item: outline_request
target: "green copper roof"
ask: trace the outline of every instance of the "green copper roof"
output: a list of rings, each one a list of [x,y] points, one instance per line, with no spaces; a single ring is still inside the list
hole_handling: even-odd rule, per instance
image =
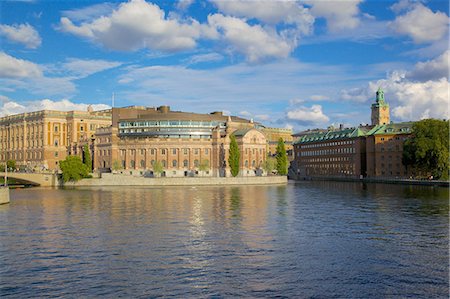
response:
[[[316,142],[329,141],[367,136],[385,134],[407,134],[411,133],[414,122],[405,122],[403,123],[394,123],[385,125],[367,126],[362,126],[355,128],[349,128],[341,130],[330,130],[323,132],[319,132],[305,135],[296,140],[294,144],[308,143],[312,142]]]
[[[240,129],[233,132],[232,135],[236,136],[237,137],[241,137],[248,133],[248,132],[253,129],[251,128],[247,129]]]

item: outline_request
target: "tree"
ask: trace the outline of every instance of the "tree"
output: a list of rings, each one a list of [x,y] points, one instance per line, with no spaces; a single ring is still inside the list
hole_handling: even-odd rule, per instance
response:
[[[88,167],[89,171],[89,173],[92,169],[92,161],[90,152],[89,147],[87,144],[85,146],[84,144],[83,153],[84,159],[83,163]]]
[[[404,141],[402,162],[406,167],[410,166],[422,173],[431,174],[436,178],[447,180],[449,176],[449,121],[445,121],[433,119],[426,119],[414,123],[412,130],[412,137]]]
[[[205,159],[203,160],[202,160],[199,166],[199,170],[203,172],[204,172],[210,169],[210,167],[209,160]]]
[[[164,171],[162,163],[159,161],[154,161],[152,164],[153,172],[160,175]]]
[[[282,138],[278,139],[278,144],[276,150],[276,168],[279,175],[287,175],[288,169],[288,164],[286,152],[284,143]]]
[[[240,153],[236,139],[235,135],[231,135],[230,140],[230,145],[228,162],[229,164],[232,176],[235,177],[239,174],[240,162]]]
[[[123,168],[119,160],[114,160],[112,166],[112,170],[115,171],[119,171],[117,170],[123,169]]]
[[[275,158],[273,157],[268,156],[264,162],[263,161],[262,167],[267,174],[273,173],[272,172],[276,167],[277,162]]]
[[[7,162],[7,166],[8,170],[15,170],[16,168],[16,161],[14,160],[8,160]]]
[[[83,178],[87,178],[89,175],[89,171],[88,167],[84,164],[79,156],[70,155],[66,157],[66,159],[60,162],[60,167],[62,171],[63,175],[63,178],[64,182],[73,181],[77,181]]]

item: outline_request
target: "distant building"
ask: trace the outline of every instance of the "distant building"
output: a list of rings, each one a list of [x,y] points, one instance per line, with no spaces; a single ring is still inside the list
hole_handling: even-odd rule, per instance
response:
[[[2,117],[0,119],[0,163],[4,163],[8,160],[15,160],[18,167],[48,169],[58,169],[58,164],[60,160],[64,160],[68,153],[68,148],[73,146],[81,140],[92,138],[97,128],[106,127],[111,126],[111,111],[107,110],[94,112],[90,107],[87,111],[72,111],[66,112],[49,110],[45,110]]]
[[[278,143],[279,139],[282,138],[284,142],[287,155],[289,160],[293,160],[293,142],[292,129],[282,128],[275,128],[265,127],[261,129],[261,130],[266,137],[268,141],[267,150],[269,155],[272,156],[276,154],[276,150]]]
[[[384,93],[380,88],[376,94],[376,101],[371,107],[372,125],[360,126],[356,128],[336,128],[310,130],[295,134],[294,151],[295,159],[291,164],[296,174],[300,177],[312,177],[316,176],[333,177],[408,177],[410,174],[402,164],[403,142],[410,136],[413,122],[390,124],[389,107],[384,98]]]

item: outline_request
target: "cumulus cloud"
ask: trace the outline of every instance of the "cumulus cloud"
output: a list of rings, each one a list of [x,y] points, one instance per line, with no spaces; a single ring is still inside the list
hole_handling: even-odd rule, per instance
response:
[[[224,40],[231,45],[231,49],[245,55],[249,62],[257,62],[269,58],[287,58],[295,45],[289,43],[289,41],[278,35],[275,30],[267,31],[260,25],[250,25],[243,20],[238,18],[226,16],[219,14],[216,14],[208,16],[208,23],[218,31],[221,32],[222,38]]]
[[[310,13],[308,9],[294,1],[255,1],[239,0],[231,1],[213,0],[212,2],[218,7],[219,11],[232,16],[252,19],[253,18],[260,20],[268,24],[274,25],[280,23],[291,24],[295,24],[300,33],[305,34],[310,34],[314,22],[314,18]]]
[[[176,5],[177,9],[181,10],[185,10],[190,6],[193,4],[194,0],[178,0],[177,4]]]
[[[363,1],[361,0],[354,0],[332,1],[323,1],[307,0],[303,1],[312,7],[310,10],[313,16],[318,17],[322,17],[326,19],[327,23],[327,27],[329,31],[334,32],[338,32],[343,30],[352,29],[356,28],[359,24],[360,20],[359,16],[360,12],[358,5]]]
[[[7,54],[3,52],[0,52],[0,78],[27,78],[42,77],[42,72],[39,66],[29,61],[16,58]]]
[[[0,25],[0,35],[4,36],[9,40],[13,42],[23,44],[26,48],[34,49],[38,48],[41,44],[41,38],[38,32],[34,28],[34,27],[28,24],[21,24],[17,25]]]
[[[295,122],[301,125],[318,125],[326,123],[329,121],[329,117],[324,114],[322,110],[322,105],[313,105],[310,107],[302,106],[287,112],[287,119]]]
[[[341,91],[341,99],[359,102],[371,102],[375,100],[375,93],[378,87],[382,87],[385,92],[385,97],[391,108],[391,117],[395,120],[403,121],[427,118],[449,118],[449,95],[450,85],[448,81],[448,59],[447,62],[446,71],[442,69],[441,63],[446,60],[448,56],[448,51],[434,60],[417,63],[413,70],[409,72],[405,71],[395,71],[388,75],[387,78],[369,82],[367,86]],[[435,76],[440,72],[443,76]]]
[[[21,102],[14,101],[9,99],[5,97],[6,99],[0,106],[0,117],[10,115],[23,113],[28,112],[44,110],[49,110],[70,111],[74,110],[81,111],[86,111],[89,105],[90,104],[78,103],[74,103],[67,99],[63,99],[58,101],[47,99],[38,100]],[[100,110],[109,109],[110,106],[102,104],[95,104],[91,106],[95,110]]]
[[[417,63],[412,71],[406,73],[406,76],[408,79],[425,82],[423,81],[434,80],[444,78],[448,79],[449,73],[449,66],[450,50],[447,50],[441,55],[435,59],[424,62]]]
[[[448,35],[449,17],[444,13],[439,11],[434,12],[420,3],[417,3],[411,6],[406,4],[400,6],[402,10],[408,7],[409,9],[405,14],[398,16],[394,21],[389,24],[390,28],[395,32],[402,35],[406,35],[412,38],[415,43],[425,43],[438,41]],[[394,10],[399,11],[399,8],[394,6]]]
[[[62,11],[62,15],[74,21],[80,22],[83,21],[88,21],[94,19],[99,18],[106,15],[110,15],[116,7],[116,5],[109,3],[99,3],[101,4],[96,4],[82,8],[78,9]]]
[[[172,18],[166,17],[165,12],[155,4],[149,3],[143,0],[133,0],[129,2],[120,4],[109,16],[103,16],[83,22],[78,25],[74,24],[69,17],[62,17],[60,21],[60,30],[82,37],[87,38],[104,46],[110,49],[124,51],[132,51],[145,48],[171,52],[195,48],[196,44],[196,40],[203,35],[209,36],[214,35],[214,32],[209,31],[207,27],[200,24],[195,20],[191,19],[184,22]]]

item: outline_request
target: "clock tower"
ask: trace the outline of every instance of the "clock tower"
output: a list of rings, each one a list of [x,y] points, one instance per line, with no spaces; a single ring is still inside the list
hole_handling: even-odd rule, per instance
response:
[[[376,102],[372,104],[371,109],[371,124],[374,125],[379,125],[388,124],[390,123],[390,119],[389,104],[385,102],[383,90],[380,87],[376,93]]]

